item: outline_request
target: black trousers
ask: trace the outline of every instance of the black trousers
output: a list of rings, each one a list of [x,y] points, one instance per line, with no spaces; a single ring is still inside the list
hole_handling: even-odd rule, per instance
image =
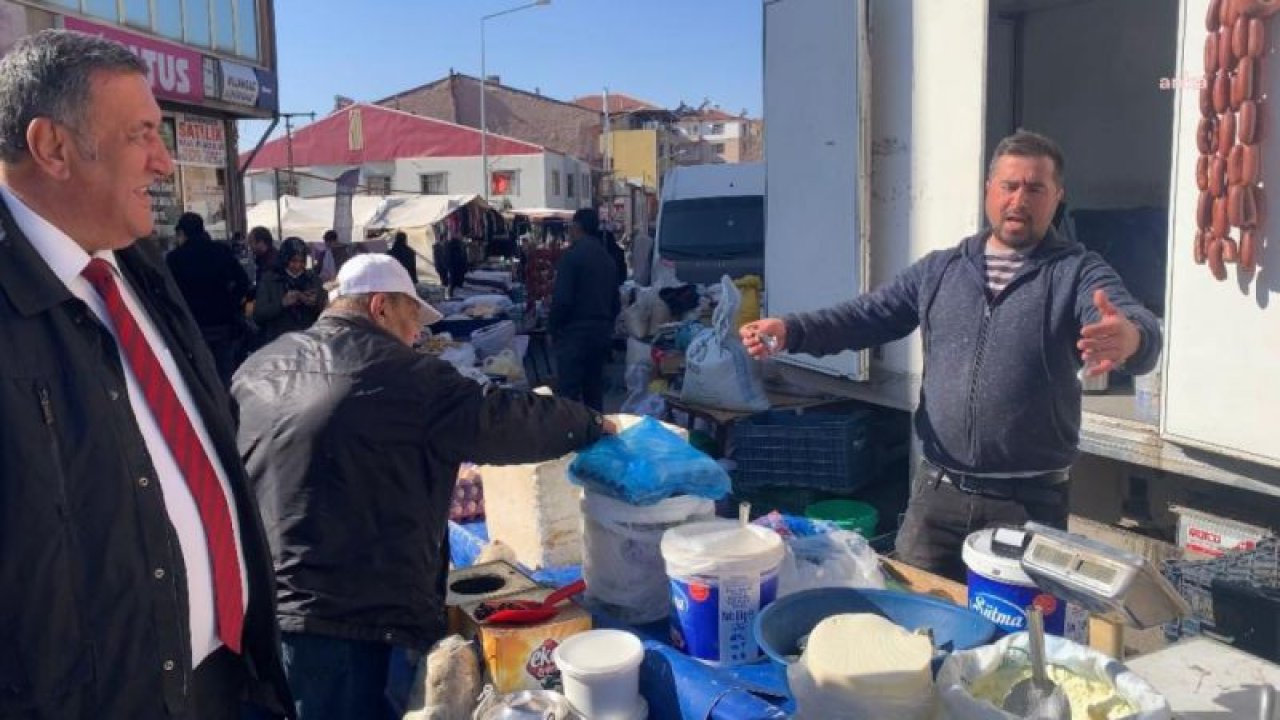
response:
[[[1066,528],[1069,511],[1069,483],[1060,481],[1051,483],[1033,477],[1006,481],[986,494],[971,489],[966,491],[944,478],[938,468],[925,461],[920,463],[914,476],[906,514],[896,540],[896,558],[911,565],[963,583],[966,573],[961,554],[965,539],[973,532],[999,525],[1020,527],[1030,520],[1061,529]]]
[[[192,717],[198,720],[240,720],[242,707],[241,700],[246,680],[246,673],[244,661],[225,647],[221,647],[202,661],[193,671],[191,694]]]
[[[611,352],[612,336],[606,329],[599,332],[563,334],[554,338],[553,352],[556,362],[556,390],[558,396],[579,401],[598,412],[603,412],[604,380],[604,369]]]

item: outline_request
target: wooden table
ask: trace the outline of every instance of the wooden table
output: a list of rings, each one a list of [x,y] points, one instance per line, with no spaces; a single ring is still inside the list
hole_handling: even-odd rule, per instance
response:
[[[882,558],[882,562],[889,578],[905,586],[907,590],[919,594],[934,596],[961,606],[968,606],[967,587],[962,584],[915,567],[894,559]]]

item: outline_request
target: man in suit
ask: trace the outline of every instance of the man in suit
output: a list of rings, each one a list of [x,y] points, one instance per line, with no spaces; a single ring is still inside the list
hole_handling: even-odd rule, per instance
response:
[[[160,134],[162,116],[149,87],[147,65],[120,44],[74,32],[48,30],[21,39],[0,63],[0,349],[0,609],[0,716],[67,718],[170,718],[224,720],[238,718],[242,697],[279,715],[292,714],[274,617],[274,581],[265,534],[236,452],[231,406],[196,324],[151,240],[136,241],[153,233],[150,186],[174,170]]]

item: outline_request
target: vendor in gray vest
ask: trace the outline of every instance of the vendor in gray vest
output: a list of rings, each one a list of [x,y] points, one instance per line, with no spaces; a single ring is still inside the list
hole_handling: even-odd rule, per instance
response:
[[[949,249],[932,252],[878,289],[830,309],[756,321],[741,328],[742,341],[755,358],[776,350],[820,356],[881,345],[905,337],[919,326],[923,334],[924,376],[915,425],[924,456],[915,476],[908,508],[897,538],[897,556],[907,563],[954,578],[962,578],[961,548],[969,533],[998,524],[1021,524],[1031,520],[1064,528],[1068,517],[1069,469],[1078,453],[1082,390],[1077,373],[1099,374],[1117,369],[1136,374],[1148,372],[1157,362],[1162,337],[1155,317],[1130,296],[1117,274],[1101,257],[1053,231],[1051,220],[1064,195],[1062,151],[1051,139],[1021,130],[996,147],[985,186],[985,207],[989,227]]]

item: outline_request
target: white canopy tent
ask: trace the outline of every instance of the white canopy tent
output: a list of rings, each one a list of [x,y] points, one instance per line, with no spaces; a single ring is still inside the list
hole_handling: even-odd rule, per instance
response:
[[[474,204],[485,205],[480,195],[467,195],[407,195],[373,196],[358,195],[352,197],[352,235],[360,243],[371,231],[405,231],[410,246],[418,256],[418,281],[438,284],[439,278],[434,266],[432,248],[435,239],[432,227],[456,210]],[[279,210],[276,199],[262,202],[249,209],[247,216],[249,228],[260,225],[273,230],[278,240],[295,235],[312,244],[320,243],[324,232],[334,226],[334,196],[300,198],[286,195],[279,198]],[[380,238],[367,244],[366,250],[375,251],[385,250],[388,240]]]

